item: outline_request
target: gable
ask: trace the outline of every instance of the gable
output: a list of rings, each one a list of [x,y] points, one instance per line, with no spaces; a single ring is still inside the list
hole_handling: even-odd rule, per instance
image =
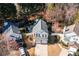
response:
[[[79,36],[79,24],[76,24],[74,28],[74,32]]]
[[[16,33],[14,34],[20,34],[20,32],[18,28],[19,27],[13,26],[15,25],[11,25],[2,33],[7,34],[9,33],[10,34]]]
[[[13,25],[12,27],[12,31],[15,33],[19,34],[20,33],[19,28]]]
[[[34,27],[32,31],[32,32],[36,32],[43,31],[48,33],[48,30],[46,22],[40,19],[36,25]]]

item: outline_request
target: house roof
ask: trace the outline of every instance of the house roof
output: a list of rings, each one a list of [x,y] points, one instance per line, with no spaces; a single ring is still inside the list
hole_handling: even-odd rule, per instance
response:
[[[40,32],[41,30],[47,33],[48,33],[48,30],[47,25],[45,21],[40,19],[38,22],[33,28],[32,32]]]
[[[67,27],[66,28],[65,33],[70,33],[74,32],[75,34],[79,36],[79,24],[75,24],[71,25]]]
[[[29,25],[29,21],[26,26],[25,26],[27,31],[30,32],[32,32],[33,29],[36,24],[38,23],[39,19],[34,20],[32,22],[34,23],[30,24]]]
[[[75,42],[75,44],[79,49],[79,43]]]
[[[79,24],[76,24],[74,28],[74,32],[79,36]]]
[[[20,33],[17,31],[19,31],[17,26],[14,26],[16,25],[10,22],[5,22],[4,25],[3,32],[7,32],[5,31],[8,30],[10,28],[12,28],[12,31],[15,33]]]

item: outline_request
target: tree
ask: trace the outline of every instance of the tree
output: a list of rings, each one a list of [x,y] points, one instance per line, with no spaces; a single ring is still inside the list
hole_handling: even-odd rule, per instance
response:
[[[14,18],[16,15],[16,9],[14,5],[15,4],[9,3],[1,3],[0,6],[0,16],[3,17],[13,16]]]
[[[36,13],[44,9],[45,8],[45,4],[43,3],[39,4],[41,3],[17,3],[19,4],[14,4],[16,5],[16,9],[19,11],[21,12],[19,13],[27,14],[28,15],[29,14]],[[19,9],[17,9],[17,8],[18,8]]]
[[[17,17],[21,17],[21,14],[20,16],[22,8],[21,7],[18,3],[14,3],[14,4],[16,8],[16,13]]]
[[[46,14],[45,14],[47,17],[47,21],[51,21],[50,22],[55,19],[58,20],[64,21],[62,22],[66,24],[64,25],[69,25],[73,24],[75,19],[74,16],[75,16],[78,9],[78,4],[72,4],[74,3],[70,4],[68,3],[64,3],[60,4],[62,3],[53,4],[47,3],[49,4],[46,4],[47,9],[46,10]]]

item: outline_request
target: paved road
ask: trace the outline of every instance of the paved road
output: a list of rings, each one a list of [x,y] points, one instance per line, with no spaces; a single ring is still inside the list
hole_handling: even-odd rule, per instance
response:
[[[29,54],[32,56],[67,56],[68,51],[66,51],[68,50],[64,48],[59,44],[55,44],[45,45],[37,44],[36,47],[34,47],[28,50]]]
[[[68,50],[64,48],[59,44],[60,48],[61,48],[61,52],[60,52],[59,56],[67,56],[68,54]]]

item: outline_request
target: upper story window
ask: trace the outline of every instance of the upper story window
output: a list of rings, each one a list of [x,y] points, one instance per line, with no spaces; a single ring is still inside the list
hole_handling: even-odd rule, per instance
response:
[[[49,36],[45,35],[45,39],[46,38]]]
[[[45,36],[43,33],[42,35],[43,39]]]
[[[41,37],[40,34],[36,34],[36,37]]]
[[[38,38],[47,38],[49,36],[46,34],[36,34],[35,37]]]

